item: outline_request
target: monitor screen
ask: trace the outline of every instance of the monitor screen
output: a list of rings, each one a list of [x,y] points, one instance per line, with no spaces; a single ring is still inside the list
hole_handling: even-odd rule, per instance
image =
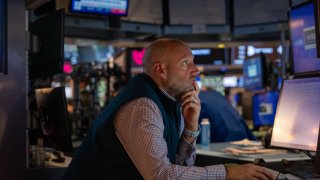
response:
[[[276,91],[268,91],[270,92],[259,93],[254,95],[253,98],[253,124],[255,128],[258,128],[262,126],[271,126],[273,125],[276,111],[278,99],[278,92]]]
[[[260,57],[254,57],[256,58],[249,59],[244,61],[243,66],[244,85],[245,88],[252,90],[258,89],[262,89],[263,87],[263,78],[262,60]]]
[[[7,17],[6,12],[7,14],[6,7],[6,2],[8,2],[4,0],[0,0],[0,74],[3,73],[7,73],[7,52],[7,33],[6,35],[7,29],[7,24],[6,26],[7,21]]]
[[[51,13],[39,19],[34,22],[30,23],[30,27],[32,46],[29,58],[29,77],[31,80],[41,78],[45,79],[52,76],[56,74],[63,73],[64,49],[64,11],[62,9]]]
[[[128,0],[102,0],[104,1],[98,0],[72,0],[71,5],[71,11],[73,12],[88,13],[104,15],[122,16],[126,16],[128,12]]]
[[[68,119],[67,104],[65,91],[65,87],[61,87],[51,88],[44,88],[36,89],[35,92],[36,103],[38,118],[40,122],[45,141],[44,142],[45,146],[51,147],[55,148],[59,150],[68,150],[72,149],[71,138],[71,134],[70,123]]]
[[[274,123],[271,144],[273,146],[296,149],[312,151],[316,151],[318,140],[320,121],[320,113],[319,109],[320,105],[320,95],[319,91],[320,87],[320,78],[308,78],[300,79],[284,80],[282,86],[281,93],[279,98],[277,110]]]
[[[104,63],[108,61],[113,55],[114,54],[114,50],[112,46],[94,45],[90,46],[78,46],[78,53],[79,57],[78,59],[78,63],[92,63],[90,62]]]
[[[304,3],[303,5],[295,7],[289,12],[289,23],[290,37],[292,49],[293,57],[292,56],[293,64],[293,73],[298,74],[311,72],[320,70],[320,59],[317,58],[316,42],[315,29],[314,6],[312,2],[308,3]]]
[[[237,87],[238,85],[238,77],[236,76],[227,76],[223,77],[223,86],[226,87]]]
[[[69,61],[72,64],[77,64],[79,60],[78,61],[79,57],[78,46],[75,44],[64,44],[64,59],[65,61]]]
[[[225,89],[223,85],[223,76],[219,75],[202,75],[201,78],[201,85],[203,89],[208,89],[215,90],[222,94],[223,95],[225,95]]]
[[[197,65],[222,65],[226,63],[229,51],[228,49],[220,48],[222,49],[216,48],[215,49],[209,48],[200,48],[202,49],[197,48],[196,49],[192,49],[192,53],[194,56],[194,63]]]

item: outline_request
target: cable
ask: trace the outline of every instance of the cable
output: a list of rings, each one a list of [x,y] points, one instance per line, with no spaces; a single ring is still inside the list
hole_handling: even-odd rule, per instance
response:
[[[315,157],[308,151],[303,151],[303,153],[305,153],[312,161],[313,163],[315,161]]]
[[[278,174],[275,179],[278,180],[280,174],[281,174],[279,170]]]

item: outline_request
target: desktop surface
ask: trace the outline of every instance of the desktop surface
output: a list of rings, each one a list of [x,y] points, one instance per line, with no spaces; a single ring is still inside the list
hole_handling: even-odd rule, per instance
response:
[[[253,163],[257,165],[263,166],[276,171],[276,172],[280,172],[281,176],[277,177],[280,179],[311,179],[306,177],[312,176],[313,178],[320,179],[319,175],[314,173],[311,162],[310,158],[302,152],[298,151],[293,151],[282,149],[263,148],[259,143],[259,141],[250,141],[248,146],[245,142],[247,141],[240,141],[236,142],[230,142],[212,143],[208,146],[201,146],[201,144],[196,144],[197,150],[196,149],[197,157],[196,166],[204,166],[218,164],[223,164],[234,163],[238,164]],[[237,151],[237,149],[251,149],[254,151],[247,151],[249,152],[241,151]],[[230,149],[235,151],[230,153]]]
[[[257,150],[256,153],[241,153],[241,152],[238,154],[225,152],[229,148],[235,148],[239,147],[239,145],[233,144],[230,142],[222,142],[220,143],[212,143],[208,146],[202,146],[199,144],[196,145],[197,149],[196,151],[197,155],[198,155],[221,158],[229,159],[244,162],[242,163],[248,162],[252,162],[256,159],[261,158],[266,162],[279,162],[283,159],[289,160],[290,161],[309,160],[310,158],[306,155],[303,153],[298,153],[282,149],[270,149],[264,148],[261,146],[258,148],[261,150]]]

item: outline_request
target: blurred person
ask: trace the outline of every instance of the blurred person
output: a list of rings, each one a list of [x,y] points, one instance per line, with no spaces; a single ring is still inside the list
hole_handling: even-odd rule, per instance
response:
[[[211,142],[225,142],[241,140],[246,139],[253,140],[257,140],[250,129],[248,127],[244,119],[226,98],[218,92],[212,89],[208,89],[200,92],[199,97],[201,101],[201,110],[199,119],[200,123],[203,118],[208,118],[210,122],[210,129],[211,137],[210,135]],[[201,141],[201,139],[198,140]]]

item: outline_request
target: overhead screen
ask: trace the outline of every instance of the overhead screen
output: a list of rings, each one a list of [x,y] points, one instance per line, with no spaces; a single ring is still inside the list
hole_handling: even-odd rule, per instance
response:
[[[97,0],[72,0],[71,3],[71,11],[73,12],[88,13],[106,15],[122,16],[126,16],[128,11],[128,0],[103,0],[105,1]]]
[[[277,0],[270,0],[266,1],[256,0],[235,0],[234,3],[234,20],[235,26],[249,25],[253,25],[265,23],[270,23],[283,22],[287,21],[287,11],[289,7],[289,1]]]
[[[217,1],[207,0],[196,1],[192,0],[169,0],[169,8],[170,20],[170,24],[207,24],[220,25],[225,24],[227,23],[226,12],[226,6],[225,1],[220,1],[222,0]]]
[[[156,24],[163,24],[163,20],[162,1],[156,0],[148,0],[144,1],[138,0],[130,0],[129,4],[128,15],[125,17],[121,17],[122,20],[130,21],[135,22],[149,23]]]
[[[314,9],[314,5],[311,1],[310,3],[305,3],[299,6],[294,7],[289,13],[289,26],[291,43],[293,56],[292,58],[293,62],[293,69],[295,74],[308,73],[320,70],[320,60],[317,56],[316,45],[315,26]]]

